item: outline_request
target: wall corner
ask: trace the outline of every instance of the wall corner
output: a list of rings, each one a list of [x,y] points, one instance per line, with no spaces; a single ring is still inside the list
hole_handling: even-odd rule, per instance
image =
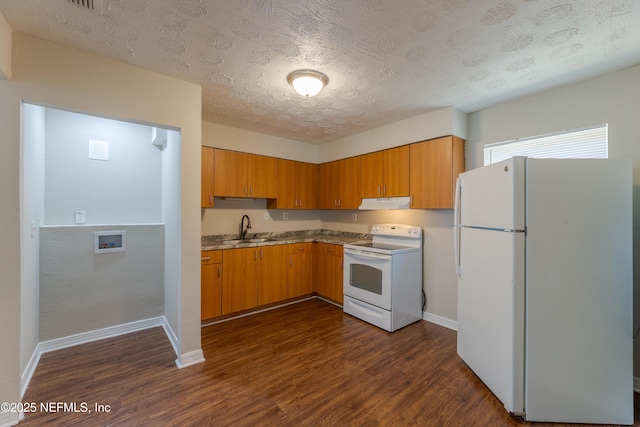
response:
[[[12,47],[12,35],[13,31],[0,10],[0,79],[10,79],[12,75],[11,69]]]

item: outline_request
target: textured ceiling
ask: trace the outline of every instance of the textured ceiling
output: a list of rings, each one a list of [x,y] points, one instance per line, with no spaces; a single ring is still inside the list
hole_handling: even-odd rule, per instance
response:
[[[450,105],[468,113],[510,99],[640,63],[640,1],[636,0],[229,0],[102,0],[102,10],[94,14],[66,0],[0,0],[0,9],[13,29],[202,85],[203,91],[203,120],[316,144],[320,144]],[[286,81],[287,73],[300,68],[313,68],[329,75],[330,83],[317,97],[306,99],[296,94]]]

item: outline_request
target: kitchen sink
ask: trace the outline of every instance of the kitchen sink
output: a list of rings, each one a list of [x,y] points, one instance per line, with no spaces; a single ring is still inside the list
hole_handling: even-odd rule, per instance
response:
[[[269,238],[247,238],[243,239],[239,239],[225,240],[222,242],[225,244],[233,244],[252,243],[259,243],[266,242],[275,241],[275,239]]]

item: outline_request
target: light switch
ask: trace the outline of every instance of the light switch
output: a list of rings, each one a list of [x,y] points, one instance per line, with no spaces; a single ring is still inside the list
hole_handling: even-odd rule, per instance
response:
[[[86,222],[86,211],[75,211],[74,218],[74,223],[77,224],[85,224]]]

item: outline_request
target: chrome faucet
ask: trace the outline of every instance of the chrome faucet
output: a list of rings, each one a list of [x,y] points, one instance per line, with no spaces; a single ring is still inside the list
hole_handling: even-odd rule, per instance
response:
[[[242,218],[241,220],[240,229],[240,239],[244,239],[245,238],[249,228],[250,229],[251,229],[251,225],[249,217],[245,214]],[[245,217],[247,221],[246,227],[245,229],[244,223]]]

